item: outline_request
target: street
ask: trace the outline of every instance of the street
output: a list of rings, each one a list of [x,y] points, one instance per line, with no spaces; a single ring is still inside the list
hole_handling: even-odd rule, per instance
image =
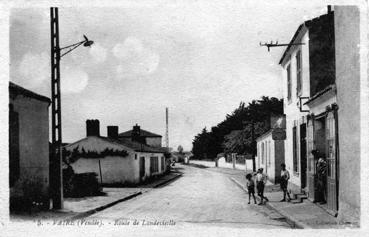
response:
[[[117,219],[120,222],[137,220],[142,222],[165,221],[168,223],[175,221],[175,227],[182,227],[186,228],[195,225],[223,227],[256,228],[291,228],[278,214],[264,206],[260,206],[253,204],[247,204],[248,199],[248,195],[233,183],[226,174],[209,171],[203,169],[180,165],[175,166],[183,173],[182,177],[167,185],[160,188],[155,189],[129,201],[123,202],[96,214],[92,215],[88,219],[98,219],[114,223]]]

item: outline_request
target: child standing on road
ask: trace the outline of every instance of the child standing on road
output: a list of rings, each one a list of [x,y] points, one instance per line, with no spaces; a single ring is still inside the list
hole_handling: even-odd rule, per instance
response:
[[[248,205],[249,203],[250,205],[251,194],[253,197],[255,205],[256,203],[256,199],[254,193],[255,195],[255,184],[253,178],[252,180],[252,176],[250,173],[246,175],[246,186],[248,191],[249,197]]]
[[[266,200],[264,201],[269,201],[267,197],[264,196],[264,188],[267,181],[267,177],[264,173],[263,175],[263,168],[259,168],[256,177],[256,181],[258,193],[258,196],[260,196],[260,203],[257,205],[262,205],[263,203],[264,198]]]
[[[287,201],[290,201],[291,199],[287,189],[288,183],[288,181],[290,178],[289,172],[286,170],[286,166],[283,162],[281,165],[281,177],[280,186],[283,192],[283,200],[282,198],[281,202],[285,202],[286,200],[286,194],[288,197]]]

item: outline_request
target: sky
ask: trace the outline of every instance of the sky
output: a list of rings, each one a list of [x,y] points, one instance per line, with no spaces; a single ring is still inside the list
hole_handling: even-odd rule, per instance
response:
[[[106,136],[106,125],[119,125],[119,133],[129,130],[137,123],[144,129],[162,135],[164,145],[165,137],[165,108],[169,107],[169,144],[175,149],[181,144],[185,150],[191,150],[193,137],[205,127],[209,129],[225,119],[226,114],[231,113],[242,101],[247,102],[265,96],[282,97],[282,70],[278,63],[284,48],[272,48],[270,52],[259,44],[270,40],[288,43],[298,27],[304,21],[326,13],[326,5],[310,1],[295,3],[283,1],[268,2],[234,1],[192,1],[185,2],[175,1],[158,1],[154,4],[127,4],[111,7],[59,7],[60,47],[66,46],[83,40],[84,34],[95,42],[90,48],[80,47],[61,59],[61,69],[63,142],[73,142],[86,136],[85,120],[90,119],[100,119],[100,134]],[[48,7],[18,8],[13,7],[10,11],[9,45],[10,55],[10,80],[25,88],[46,96],[50,97],[50,11]]]

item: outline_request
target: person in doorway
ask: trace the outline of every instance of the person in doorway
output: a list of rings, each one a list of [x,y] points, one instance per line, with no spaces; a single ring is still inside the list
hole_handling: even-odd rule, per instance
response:
[[[285,202],[286,200],[286,194],[288,198],[287,201],[289,202],[291,200],[290,195],[288,192],[287,185],[288,187],[288,180],[290,179],[290,175],[288,171],[286,170],[286,166],[283,162],[281,165],[281,175],[280,186],[283,192],[283,200],[282,198],[281,202]]]
[[[252,177],[252,173],[251,175],[250,173],[246,175],[246,186],[248,191],[249,197],[248,205],[249,203],[250,205],[250,201],[252,195],[253,196],[254,202],[256,205],[255,190],[255,183]]]
[[[326,193],[327,171],[327,163],[324,157],[320,157],[318,160],[317,165],[317,171],[318,185],[318,189],[320,204],[325,204],[327,199],[326,198]]]
[[[262,205],[263,203],[264,198],[266,200],[264,201],[269,201],[267,197],[264,196],[264,190],[267,179],[267,177],[264,173],[263,175],[263,168],[260,168],[256,176],[256,180],[258,195],[260,198],[260,203],[257,205]]]

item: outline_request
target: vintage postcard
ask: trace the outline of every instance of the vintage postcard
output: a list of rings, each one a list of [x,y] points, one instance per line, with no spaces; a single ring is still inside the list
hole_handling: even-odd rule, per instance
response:
[[[365,234],[368,210],[367,172],[369,152],[368,35],[368,1],[275,1],[145,0],[139,1],[11,1],[0,3],[1,45],[1,171],[1,227],[6,236],[62,236],[99,235],[118,236],[205,236],[296,235],[296,229],[308,235]]]

